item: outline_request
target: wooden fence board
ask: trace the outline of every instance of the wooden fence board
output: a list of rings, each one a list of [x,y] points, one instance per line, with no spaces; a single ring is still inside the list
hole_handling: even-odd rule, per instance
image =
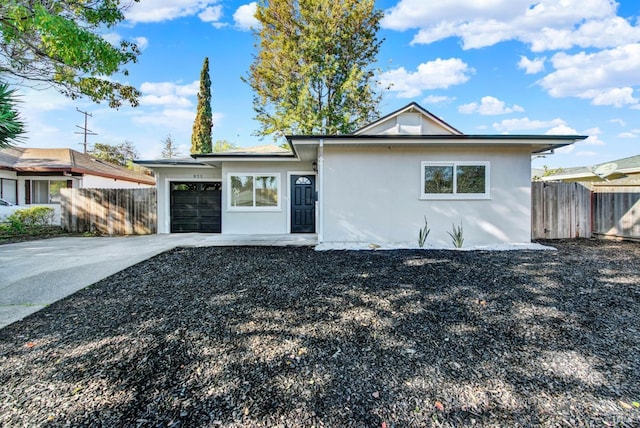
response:
[[[109,235],[147,234],[157,233],[157,196],[155,187],[145,189],[61,189],[62,228],[71,232],[81,233],[88,232]]]
[[[636,239],[640,239],[640,187],[631,188],[629,187],[612,187],[599,186],[594,189],[594,233],[600,235],[615,237]]]
[[[533,182],[531,191],[532,199],[532,239],[558,239],[591,237],[591,191],[578,183],[555,183]]]

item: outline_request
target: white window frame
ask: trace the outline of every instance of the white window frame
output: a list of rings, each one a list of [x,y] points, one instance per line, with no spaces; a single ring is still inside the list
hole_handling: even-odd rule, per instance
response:
[[[227,211],[247,211],[251,212],[264,211],[281,211],[282,196],[281,173],[265,172],[229,172],[227,175]],[[233,195],[232,186],[232,182],[231,178],[234,176],[249,176],[253,178],[253,200],[254,206],[232,206],[232,200]],[[276,178],[277,196],[277,206],[255,206],[255,194],[256,190],[255,183],[256,177],[264,177],[267,176]]]
[[[420,199],[427,200],[483,200],[490,199],[490,162],[486,161],[423,161],[421,164]],[[485,193],[457,193],[457,166],[485,166]],[[453,193],[425,193],[425,166],[449,166],[453,168]]]
[[[48,179],[32,178],[30,184],[31,199],[30,204],[33,205],[50,205],[54,204],[59,205],[62,201],[54,201],[52,197],[51,191],[51,187],[52,183],[62,183],[61,189],[67,187],[67,179],[54,180],[52,179]],[[34,201],[34,190],[35,182],[46,182],[47,190],[47,202],[37,201],[39,202]]]

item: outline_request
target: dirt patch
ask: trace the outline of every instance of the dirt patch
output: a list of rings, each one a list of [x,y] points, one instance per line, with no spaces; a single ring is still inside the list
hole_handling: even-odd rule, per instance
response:
[[[390,427],[457,426],[640,426],[640,244],[582,240],[543,243],[557,247],[559,251],[458,252],[454,251],[316,251],[306,248],[194,248],[173,250],[125,270],[0,331],[0,426],[208,426],[251,427],[265,426]]]

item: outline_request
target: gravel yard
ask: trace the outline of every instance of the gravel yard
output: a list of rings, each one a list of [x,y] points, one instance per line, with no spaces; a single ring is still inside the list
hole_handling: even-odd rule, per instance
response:
[[[640,426],[640,244],[590,240],[547,242],[559,251],[460,252],[456,251],[314,251],[308,248],[224,247],[176,249],[122,271],[0,331],[0,426],[191,427],[421,427]]]

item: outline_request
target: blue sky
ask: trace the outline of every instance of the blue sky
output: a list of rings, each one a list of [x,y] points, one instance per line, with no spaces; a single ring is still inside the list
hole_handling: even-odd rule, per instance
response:
[[[591,137],[546,158],[533,160],[533,166],[574,166],[595,164],[640,153],[640,1],[625,0],[378,0],[375,5],[386,12],[379,37],[385,39],[376,65],[380,70],[379,80],[392,88],[384,93],[380,111],[384,115],[414,101],[467,134],[579,134]],[[129,66],[129,77],[113,76],[142,90],[141,106],[116,110],[84,100],[70,100],[51,90],[21,88],[23,117],[28,124],[27,147],[69,147],[82,151],[83,136],[77,133],[85,118],[75,109],[90,111],[89,128],[99,135],[89,136],[89,144],[133,142],[142,159],[159,158],[165,136],[170,135],[184,155],[188,155],[200,72],[204,57],[209,57],[213,96],[214,140],[225,139],[244,147],[273,142],[269,137],[261,139],[252,135],[259,126],[253,119],[252,90],[241,81],[253,59],[255,39],[249,28],[256,24],[253,14],[256,4],[246,1],[142,0],[127,11],[127,21],[103,35],[112,42],[124,39],[137,41],[142,50],[138,63]]]

